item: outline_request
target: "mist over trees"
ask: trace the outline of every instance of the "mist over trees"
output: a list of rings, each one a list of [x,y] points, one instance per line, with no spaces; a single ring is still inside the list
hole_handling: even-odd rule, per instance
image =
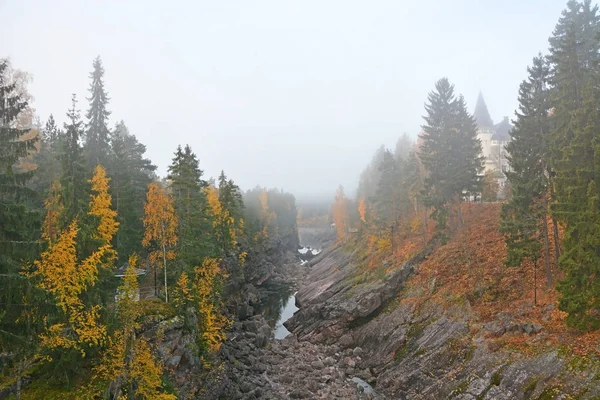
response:
[[[59,386],[83,379],[92,381],[84,396],[104,395],[143,398],[176,398],[162,386],[163,365],[154,357],[150,342],[136,336],[136,331],[155,311],[181,315],[196,341],[190,344],[194,353],[208,363],[225,339],[231,316],[224,304],[239,301],[241,285],[263,281],[273,271],[264,267],[276,265],[298,248],[295,197],[282,191],[259,188],[244,193],[223,171],[217,180],[205,180],[199,159],[190,146],[177,146],[165,181],[155,176],[156,166],[146,157],[146,149],[121,119],[109,130],[109,109],[102,62],[99,57],[93,60],[88,111],[82,119],[78,100],[74,94],[62,129],[51,114],[46,122],[33,128],[28,106],[26,87],[17,83],[8,61],[0,60],[0,149],[0,298],[5,307],[0,316],[0,353],[10,356],[0,364],[3,373],[16,376],[19,396],[22,376],[34,365],[38,365],[41,376]]]
[[[365,245],[368,253],[388,257],[401,257],[405,250],[460,229],[463,220],[461,203],[469,200],[493,202],[503,197],[500,228],[507,245],[506,267],[519,267],[530,261],[535,271],[542,260],[545,273],[546,291],[556,287],[560,294],[559,308],[568,314],[566,321],[571,327],[584,331],[600,329],[598,314],[600,307],[598,241],[600,215],[597,162],[599,152],[594,134],[600,129],[598,81],[600,77],[600,18],[597,7],[587,0],[580,2],[572,0],[568,3],[549,40],[549,54],[535,56],[519,89],[514,125],[509,131],[510,141],[505,145],[509,167],[495,170],[484,168],[481,143],[478,137],[478,122],[488,127],[494,125],[480,95],[478,106],[484,113],[479,122],[468,112],[463,96],[455,94],[454,87],[446,77],[439,80],[425,103],[424,126],[416,144],[405,135],[400,137],[394,152],[381,146],[360,176],[355,205],[338,189],[333,205],[332,219],[344,227],[337,229],[339,242],[353,236]],[[436,222],[435,227],[429,225],[429,218]],[[552,264],[559,266],[559,271],[553,270]]]

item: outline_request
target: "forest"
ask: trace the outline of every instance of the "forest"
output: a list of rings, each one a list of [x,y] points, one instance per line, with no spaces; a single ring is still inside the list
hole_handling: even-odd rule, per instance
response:
[[[518,105],[506,150],[510,167],[503,171],[485,171],[477,120],[468,110],[463,96],[457,93],[447,77],[437,81],[426,102],[422,131],[415,143],[406,133],[401,137],[393,150],[381,146],[361,175],[356,198],[352,199],[339,186],[332,207],[332,215],[339,241],[364,247],[371,269],[386,259],[408,259],[434,238],[445,244],[454,235],[463,235],[464,211],[477,203],[503,201],[496,228],[504,236],[506,249],[500,253],[504,274],[511,270],[539,272],[545,283],[541,290],[558,294],[558,306],[568,327],[584,333],[600,329],[600,260],[599,255],[600,217],[598,158],[600,151],[597,134],[600,130],[599,98],[600,92],[600,18],[597,6],[587,1],[569,1],[549,40],[549,52],[534,57],[519,88]],[[497,173],[506,177],[506,183],[500,188]],[[537,279],[534,288],[519,288],[537,293]],[[488,227],[480,227],[482,234]]]
[[[60,128],[52,115],[41,125],[29,105],[28,76],[5,59],[0,62],[0,304],[0,366],[7,385],[16,384],[16,398],[20,398],[22,376],[34,376],[59,391],[74,390],[77,398],[92,397],[166,399],[177,397],[164,385],[164,367],[154,354],[148,339],[139,335],[140,329],[157,315],[181,316],[195,339],[190,348],[208,366],[226,337],[238,290],[244,283],[264,279],[266,263],[276,263],[286,252],[298,249],[295,198],[290,194],[258,187],[245,193],[222,171],[218,178],[205,179],[198,157],[188,145],[176,147],[166,178],[156,176],[156,166],[145,156],[146,148],[121,120],[112,129],[107,124],[110,113],[102,62],[98,56],[92,63],[87,111],[82,117],[75,94],[64,125]]]
[[[186,395],[192,398],[229,398],[267,398],[260,393],[294,393],[295,398],[315,398],[335,382],[338,398],[349,398],[344,391],[358,374],[390,391],[411,381],[393,378],[410,354],[418,362],[444,365],[432,372],[452,381],[477,355],[497,363],[501,349],[519,361],[546,353],[581,357],[582,363],[568,368],[597,383],[600,362],[600,11],[590,0],[569,0],[548,40],[548,51],[533,56],[517,92],[518,102],[505,147],[507,167],[490,168],[480,137],[484,127],[447,76],[436,81],[425,101],[419,136],[401,135],[393,149],[380,146],[359,177],[356,193],[349,193],[340,185],[330,206],[310,204],[300,207],[292,193],[260,186],[245,191],[223,171],[216,177],[206,177],[198,154],[187,144],[174,144],[166,175],[161,177],[146,148],[121,118],[111,127],[111,99],[105,87],[105,69],[100,55],[92,61],[87,98],[83,102],[73,95],[62,124],[52,115],[41,122],[32,105],[31,76],[5,57],[0,60],[0,394],[19,399],[183,399],[176,386],[186,380]],[[292,339],[274,340],[260,311],[250,318],[258,301],[257,288],[272,278],[294,280],[286,293],[302,293],[288,324]],[[170,324],[185,332],[186,374],[177,381],[160,353]],[[418,343],[426,331],[464,319],[461,334],[427,348]],[[315,241],[331,245],[299,263],[300,229],[314,230]],[[526,382],[509,382],[528,398],[563,388],[536,378]],[[513,365],[507,362],[494,371],[484,371],[490,384],[476,399],[501,388],[502,373]],[[475,379],[470,375],[463,386],[441,393],[462,394]],[[421,358],[443,348],[450,357]],[[215,388],[212,383],[235,382],[234,388]],[[281,273],[281,267],[293,265],[292,278]],[[287,390],[285,384],[299,385],[308,391]],[[384,331],[389,342],[377,342]],[[311,380],[297,374],[313,372]],[[591,398],[593,387],[582,393]],[[334,231],[337,241],[327,243]]]

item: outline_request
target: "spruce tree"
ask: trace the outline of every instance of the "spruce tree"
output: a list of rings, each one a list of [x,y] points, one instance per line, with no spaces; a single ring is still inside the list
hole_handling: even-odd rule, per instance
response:
[[[39,147],[39,151],[35,155],[35,161],[38,167],[37,171],[31,183],[32,187],[40,193],[42,200],[48,196],[52,182],[61,175],[61,165],[59,156],[63,142],[64,136],[62,132],[57,126],[53,116],[51,113],[44,127],[41,131],[41,143]]]
[[[592,6],[589,0],[581,2],[570,0],[550,39],[550,53],[553,115],[551,119],[552,127],[550,134],[550,164],[554,177],[554,199],[551,210],[554,216],[564,223],[565,231],[560,265],[565,277],[559,284],[558,288],[561,293],[559,308],[568,313],[567,324],[581,330],[600,328],[600,320],[597,316],[600,309],[600,287],[598,277],[600,270],[600,257],[597,251],[600,234],[599,211],[597,202],[599,178],[597,158],[600,154],[596,139],[596,133],[600,128],[600,121],[597,108],[599,98],[597,86],[599,74],[598,63],[600,55],[600,43],[597,38],[600,33],[600,19],[597,6]]]
[[[25,185],[35,171],[21,172],[14,168],[18,161],[35,151],[37,138],[24,138],[30,130],[17,128],[17,120],[22,112],[27,109],[28,103],[15,89],[15,84],[7,79],[8,60],[0,60],[0,303],[3,304],[0,314],[0,352],[12,353],[23,344],[21,325],[23,321],[21,313],[25,286],[24,277],[20,275],[21,263],[31,260],[39,249],[37,241],[39,233],[39,216],[27,207],[28,202],[35,197],[35,193]]]
[[[456,98],[454,92],[454,86],[449,83],[448,79],[444,78],[436,83],[434,91],[429,94],[424,118],[426,123],[423,127],[422,142],[420,156],[422,162],[429,174],[424,183],[424,192],[426,205],[433,208],[432,216],[437,222],[438,229],[442,230],[446,228],[450,205],[452,201],[457,202],[460,214],[460,203],[464,193],[478,190],[480,183],[479,174],[482,169],[481,144],[477,138],[475,121],[471,115],[467,112],[465,103],[462,97]]]
[[[228,179],[222,170],[218,180],[219,184],[219,200],[223,208],[228,211],[229,215],[234,218],[238,222],[242,218],[243,212],[243,203],[242,194],[240,188],[236,185],[232,179]]]
[[[519,108],[516,114],[515,127],[509,132],[511,140],[506,147],[511,168],[506,173],[512,194],[510,200],[503,205],[501,228],[507,244],[507,256],[506,265],[519,266],[525,257],[535,262],[539,258],[541,246],[540,240],[544,239],[547,286],[552,283],[552,274],[550,269],[548,231],[547,225],[549,172],[547,166],[548,156],[548,136],[550,128],[548,114],[550,110],[549,87],[549,69],[541,55],[533,59],[533,65],[528,69],[529,78],[521,83],[519,91]]]
[[[386,149],[379,170],[381,176],[378,185],[376,194],[374,200],[377,217],[378,226],[383,229],[395,225],[399,215],[399,207],[398,190],[400,187],[400,173],[397,162],[392,153]]]
[[[205,190],[207,183],[202,178],[203,172],[199,166],[199,161],[188,144],[183,149],[179,145],[171,164],[168,169],[168,178],[170,182],[170,188],[173,195],[175,207],[179,220],[179,239],[177,252],[184,265],[179,267],[191,272],[191,268],[201,264],[203,259],[214,254],[215,246],[211,233],[212,225],[206,210],[207,204]]]
[[[62,196],[64,204],[64,214],[62,218],[63,226],[67,226],[75,217],[85,215],[87,211],[88,184],[86,178],[85,161],[82,148],[80,142],[83,131],[83,122],[81,121],[80,112],[77,108],[77,100],[75,94],[72,95],[72,108],[68,110],[67,114],[68,122],[64,124],[65,135],[61,157],[62,169],[61,183],[63,192]]]
[[[108,128],[108,120],[110,113],[107,108],[109,98],[104,87],[104,69],[99,55],[93,62],[93,70],[90,74],[91,83],[89,90],[91,96],[88,99],[90,105],[86,115],[88,122],[86,125],[85,150],[88,166],[92,170],[96,165],[100,164],[106,166],[109,159],[110,145],[110,132]]]
[[[146,147],[138,141],[135,135],[130,134],[124,122],[120,121],[115,127],[112,137],[112,147],[111,160],[107,169],[111,180],[111,192],[114,208],[118,214],[117,219],[120,224],[119,230],[115,236],[115,248],[119,254],[122,262],[127,260],[126,256],[135,253],[140,254],[142,250],[141,241],[144,231],[142,220],[143,216],[143,207],[146,196],[147,187],[153,180],[156,167],[149,159],[145,158]]]

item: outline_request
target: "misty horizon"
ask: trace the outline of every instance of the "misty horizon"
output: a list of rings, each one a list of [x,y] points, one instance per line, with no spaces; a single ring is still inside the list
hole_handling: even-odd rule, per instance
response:
[[[495,124],[507,116],[513,119],[519,85],[533,56],[548,47],[547,41],[565,1],[510,2],[485,6],[466,0],[449,4],[440,1],[422,5],[388,3],[363,8],[359,3],[315,3],[289,4],[270,2],[232,6],[208,3],[168,6],[153,2],[49,3],[8,1],[0,4],[0,11],[14,18],[0,28],[2,35],[13,39],[4,45],[14,67],[34,75],[29,88],[37,115],[43,124],[51,113],[62,126],[73,92],[78,96],[80,110],[86,112],[91,62],[99,54],[106,70],[105,85],[109,95],[110,127],[123,118],[131,133],[147,146],[147,155],[158,167],[158,175],[165,176],[177,145],[189,144],[197,155],[206,178],[217,177],[222,169],[244,190],[258,186],[278,188],[291,192],[300,200],[330,200],[340,183],[349,195],[354,195],[360,173],[381,144],[392,149],[403,132],[415,140],[422,126],[423,105],[436,80],[446,75],[466,100],[471,113],[478,95],[482,91]]]

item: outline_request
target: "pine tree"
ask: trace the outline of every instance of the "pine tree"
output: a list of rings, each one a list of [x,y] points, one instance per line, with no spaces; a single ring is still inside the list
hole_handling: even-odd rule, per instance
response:
[[[38,167],[35,175],[32,181],[32,187],[36,189],[43,197],[47,196],[52,183],[56,179],[60,177],[62,171],[59,156],[63,143],[64,135],[61,130],[57,127],[55,120],[51,113],[44,127],[41,131],[41,144],[38,152],[34,158]]]
[[[506,147],[511,168],[506,173],[511,190],[511,199],[503,205],[501,229],[505,237],[508,250],[506,264],[518,267],[526,257],[536,263],[541,246],[540,239],[544,239],[547,286],[551,284],[552,278],[550,267],[547,219],[548,205],[549,172],[547,166],[549,156],[548,151],[548,136],[550,127],[548,115],[550,110],[549,87],[549,69],[541,55],[533,60],[532,66],[528,68],[529,77],[521,85],[519,91],[519,108],[514,129],[510,132],[511,140]]]
[[[32,333],[29,327],[30,318],[23,314],[22,305],[28,284],[20,273],[22,263],[32,259],[39,250],[38,238],[39,232],[39,216],[27,207],[28,202],[35,198],[35,193],[26,186],[34,171],[20,172],[14,168],[18,161],[26,157],[35,150],[36,138],[25,139],[31,129],[20,129],[17,121],[23,111],[27,109],[27,103],[16,89],[14,82],[7,78],[8,61],[0,59],[0,303],[3,304],[0,314],[0,351],[21,357],[21,350],[27,353]]]
[[[400,183],[400,173],[398,163],[391,152],[386,148],[382,162],[379,168],[380,178],[374,199],[379,228],[386,228],[395,225],[399,217],[400,209],[398,192],[401,187]]]
[[[443,78],[436,83],[434,91],[429,94],[428,102],[425,106],[427,115],[423,117],[426,123],[423,128],[421,151],[419,155],[423,164],[429,173],[424,183],[425,202],[428,206],[433,207],[432,217],[437,221],[438,229],[445,229],[449,212],[449,206],[452,201],[458,203],[460,213],[460,203],[464,192],[473,192],[479,188],[480,182],[478,175],[482,171],[481,145],[477,138],[475,121],[467,111],[463,98],[455,98],[454,88],[447,79]]]
[[[243,202],[241,190],[231,179],[228,180],[223,170],[219,177],[219,200],[222,205],[236,221],[240,221],[243,214]]]
[[[395,147],[394,156],[397,161],[407,160],[412,150],[413,144],[411,140],[405,132],[398,140]]]
[[[600,257],[597,251],[600,234],[600,207],[597,200],[600,174],[597,158],[600,154],[596,139],[596,133],[600,127],[600,116],[596,106],[600,98],[597,86],[599,71],[600,43],[597,39],[600,32],[600,19],[597,6],[592,6],[589,0],[579,2],[570,0],[550,39],[550,61],[552,69],[552,99],[554,110],[551,121],[553,125],[550,135],[550,164],[555,175],[553,188],[555,196],[551,212],[565,225],[564,250],[561,255],[560,265],[565,274],[558,287],[561,294],[559,309],[568,312],[567,324],[581,330],[597,329],[600,325],[600,320],[597,316],[600,305],[600,288],[597,277],[600,273]]]
[[[88,122],[86,126],[85,149],[89,168],[92,169],[98,164],[106,165],[109,159],[110,147],[110,132],[108,126],[108,120],[110,113],[107,108],[109,98],[104,87],[104,69],[99,55],[93,62],[93,70],[90,74],[91,83],[89,90],[91,97],[87,99],[90,103],[90,107],[86,115]]]
[[[77,108],[77,99],[73,93],[72,100],[72,108],[67,112],[68,123],[64,123],[65,135],[65,139],[63,145],[63,150],[61,155],[62,171],[61,183],[63,191],[62,196],[64,204],[63,224],[68,224],[78,216],[85,214],[87,210],[86,196],[87,192],[87,185],[85,168],[83,150],[80,144],[81,136],[83,132],[82,128],[83,124],[81,120],[79,111]]]
[[[121,261],[127,261],[122,257],[128,254],[139,253],[143,250],[141,243],[144,230],[142,219],[143,215],[143,207],[146,196],[147,187],[153,180],[154,172],[156,168],[149,159],[145,158],[146,147],[138,141],[135,135],[131,135],[124,122],[120,121],[115,127],[112,138],[112,148],[111,161],[107,168],[111,181],[111,191],[114,207],[118,214],[118,220],[121,225],[115,239],[115,247],[121,256]]]
[[[190,273],[192,267],[200,264],[205,257],[215,254],[215,244],[211,232],[211,222],[207,210],[207,201],[204,189],[208,184],[202,178],[203,172],[199,167],[199,161],[188,144],[183,149],[179,145],[171,164],[168,169],[168,177],[176,211],[179,219],[179,240],[177,252],[179,259],[185,264],[179,269],[186,268]],[[177,276],[181,270],[175,271]]]

